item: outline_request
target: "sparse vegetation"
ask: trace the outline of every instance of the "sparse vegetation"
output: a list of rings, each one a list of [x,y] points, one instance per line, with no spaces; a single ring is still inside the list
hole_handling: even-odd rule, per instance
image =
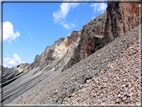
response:
[[[22,70],[21,72],[16,75],[17,76],[25,72],[23,71],[26,69]]]
[[[24,72],[24,70],[26,69],[22,70],[19,74],[25,73]]]
[[[72,94],[75,90],[75,89],[74,87],[71,91]]]
[[[30,67],[27,68],[27,69],[28,70]]]

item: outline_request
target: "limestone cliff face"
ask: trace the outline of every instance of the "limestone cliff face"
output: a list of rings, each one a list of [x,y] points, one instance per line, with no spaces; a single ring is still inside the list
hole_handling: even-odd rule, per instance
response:
[[[64,57],[62,62],[63,63],[58,65],[58,69],[60,66],[64,66],[62,71],[68,68],[74,64],[80,61],[80,60],[85,58],[93,53],[99,49],[102,48],[102,38],[104,33],[104,29],[106,20],[107,16],[106,18],[107,13],[106,12],[104,13],[98,17],[97,17],[93,20],[90,21],[82,27],[84,28],[79,31],[74,31],[69,34],[66,38],[61,38],[55,42],[52,46],[47,46],[45,50],[41,55],[37,55],[35,58],[34,62],[32,63],[30,68],[32,69],[37,67],[41,67],[37,70],[37,72],[41,70],[42,70],[42,68],[46,66],[51,64],[51,63]]]
[[[34,62],[31,64],[30,69],[31,70],[37,67],[39,67],[39,68],[35,73],[39,72],[41,70],[46,66],[51,64],[56,61],[62,58],[63,58],[63,59],[62,63],[58,65],[55,69],[60,68],[62,66],[66,65],[72,56],[74,52],[78,45],[80,39],[81,31],[75,31],[71,32],[66,38],[60,38],[59,40],[55,41],[55,43],[53,45],[49,46],[47,46],[44,52],[40,55],[36,55]]]
[[[107,12],[104,13],[97,17],[93,20],[89,21],[88,23],[84,25],[82,30],[81,33],[80,40],[78,46],[75,50],[73,55],[63,70],[67,69],[68,68],[74,64],[87,57],[95,52],[119,36],[121,36],[125,33],[131,30],[135,27],[139,25],[139,10],[140,4],[138,3],[108,3]]]
[[[105,28],[105,32],[104,36],[105,40],[104,39],[105,43],[106,44],[115,39],[116,37],[121,36],[125,33],[131,30],[135,27],[139,25],[139,10],[140,4],[138,3],[108,3],[107,12],[107,18]]]
[[[80,42],[79,40],[78,45],[70,59],[67,64],[68,65],[65,65],[62,71],[68,68],[76,63],[92,54],[96,51],[100,49],[101,47],[102,49],[102,39],[104,32],[105,24],[107,16],[106,12],[104,13],[98,17],[97,17],[93,20],[90,21],[82,27],[84,28],[80,30],[81,34],[80,35]]]
[[[139,3],[122,3],[116,2],[118,3],[108,3],[107,11],[102,14],[94,19],[85,24],[81,30],[79,31],[74,31],[69,34],[66,38],[61,38],[55,42],[52,46],[47,46],[45,50],[41,55],[37,55],[35,58],[34,62],[31,64],[30,68],[32,69],[38,67],[39,67],[38,71],[42,70],[45,66],[52,64],[55,61],[60,59],[64,57],[61,65],[58,65],[58,69],[60,66],[64,66],[62,70],[63,71],[76,63],[92,54],[119,36],[121,36],[128,31],[139,25]]]
[[[53,45],[49,46],[47,46],[44,52],[40,55],[36,55],[35,58],[34,62],[31,64],[29,68],[30,70],[36,68],[36,67],[40,67],[40,69],[38,70],[40,70],[45,66],[52,63],[52,62],[57,58],[53,57],[54,49],[60,45],[64,40],[64,38],[60,38],[59,40],[55,41]]]
[[[63,67],[62,71],[70,67],[76,63],[92,54],[119,36],[121,36],[128,31],[139,25],[139,8],[140,4],[138,3],[122,3],[116,2],[118,3],[108,3],[107,11],[102,14],[94,19],[85,24],[81,30],[79,31],[74,31],[69,34],[66,38],[61,38],[54,43],[53,45],[49,46],[47,46],[44,52],[40,55],[36,55],[34,62],[29,66],[29,70],[39,67],[37,71],[34,73],[36,73],[44,68],[45,66],[50,65],[54,62],[62,58],[63,58],[62,62],[58,66],[59,69],[62,65]]]

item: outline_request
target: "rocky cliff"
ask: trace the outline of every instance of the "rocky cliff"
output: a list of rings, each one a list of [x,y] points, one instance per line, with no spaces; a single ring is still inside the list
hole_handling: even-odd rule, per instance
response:
[[[4,84],[7,80],[10,80],[15,77],[27,71],[25,70],[31,65],[27,63],[21,63],[22,64],[15,66],[17,67],[8,68],[6,67],[2,67],[3,71],[3,78],[2,79]]]
[[[65,82],[67,80],[66,76],[70,74],[72,76],[71,80],[74,80],[78,82],[77,84],[81,84],[89,78],[96,74],[96,72],[99,72],[101,68],[100,67],[101,63],[105,64],[107,61],[113,57],[117,56],[117,51],[122,44],[125,44],[123,47],[128,48],[128,42],[126,45],[125,42],[129,40],[124,39],[120,41],[124,43],[119,43],[120,46],[114,47],[118,44],[116,43],[115,44],[108,48],[106,48],[107,52],[105,51],[101,53],[101,48],[102,48],[112,41],[118,37],[123,37],[126,32],[134,30],[133,29],[133,28],[139,25],[139,20],[140,16],[139,11],[140,4],[138,3],[122,3],[116,2],[118,3],[108,3],[107,11],[102,14],[94,19],[85,24],[81,30],[79,31],[74,31],[64,38],[60,38],[59,40],[55,41],[53,45],[49,46],[47,46],[44,52],[40,55],[36,55],[35,58],[34,62],[31,64],[21,64],[15,67],[11,68],[3,68],[4,73],[3,74],[3,79],[4,85],[3,83],[5,93],[4,94],[6,99],[8,98],[5,103],[12,101],[12,100],[32,87],[33,87],[39,83],[43,80],[47,79],[49,82],[56,75],[57,77],[60,73],[61,78],[63,78]],[[94,62],[90,65],[88,66],[92,66],[93,70],[89,71],[85,68],[82,72],[78,70],[78,72],[79,76],[75,79],[71,72],[77,73],[76,69],[72,68],[72,66],[74,67],[78,67],[73,64],[78,65],[75,63],[81,62],[82,59],[85,63],[84,66],[89,62],[89,60],[93,60]],[[95,54],[95,59],[83,60],[94,53],[97,53],[99,50],[100,54]],[[100,62],[100,56],[98,56],[102,54],[104,56],[101,58],[101,62],[98,66],[97,61]],[[108,51],[112,49],[110,48],[115,48],[113,51],[113,55]],[[63,76],[64,72],[66,71],[69,70],[67,74]],[[105,61],[103,57],[106,57],[109,56]],[[51,83],[54,89],[56,87]],[[61,90],[65,90],[68,88],[63,88]],[[84,72],[88,72],[84,74],[81,73]],[[79,88],[76,84],[77,90]],[[15,93],[19,93],[17,95],[13,94]],[[73,87],[71,85],[70,89]],[[81,69],[83,66],[80,66]],[[61,73],[59,72],[64,71]],[[58,81],[61,82],[62,80]],[[15,82],[12,81],[15,80]],[[58,85],[57,88],[59,88]],[[132,34],[131,37],[133,36]],[[70,84],[72,85],[73,83]],[[62,95],[57,95],[60,96]]]
[[[83,29],[81,29],[80,40],[78,44],[77,48],[75,48],[75,50],[71,58],[68,62],[67,65],[64,66],[63,70],[64,70],[70,67],[76,63],[92,54],[98,50],[103,47],[102,42],[103,35],[105,30],[105,24],[107,16],[107,12],[104,13],[98,17],[97,17],[93,20],[89,21],[88,23],[83,26]]]
[[[58,69],[60,66],[64,66],[62,70],[63,71],[76,63],[92,54],[113,40],[118,37],[131,30],[135,27],[139,25],[139,10],[140,4],[138,3],[122,3],[116,2],[118,3],[108,3],[107,11],[85,24],[81,30],[79,31],[74,31],[69,34],[66,38],[61,38],[54,43],[53,45],[49,46],[47,46],[44,52],[40,55],[36,55],[34,62],[30,65],[29,69],[31,70],[36,68],[39,67],[35,73],[36,73],[42,70],[45,66],[49,65],[58,60],[62,58],[63,58],[61,65],[58,65]]]
[[[121,36],[125,33],[131,30],[135,27],[139,25],[139,13],[140,3],[108,3],[107,12],[107,18],[105,27],[104,40],[104,45],[110,42],[119,36]]]
[[[48,64],[51,64],[53,60],[54,60],[56,59],[52,56],[55,48],[61,44],[64,40],[64,38],[60,38],[59,40],[55,41],[53,45],[49,46],[47,46],[44,52],[40,55],[36,55],[35,58],[34,62],[31,64],[29,69],[31,69],[41,66],[42,67]]]
[[[63,59],[59,65],[55,67],[55,71],[56,70],[62,66],[63,66],[62,72],[63,71],[67,69],[76,63],[94,53],[101,48],[116,38],[131,30],[135,27],[139,25],[139,10],[140,4],[138,3],[122,3],[116,2],[118,3],[108,3],[107,11],[85,24],[81,30],[79,31],[74,31],[69,34],[66,38],[61,38],[54,43],[53,45],[49,46],[47,46],[44,52],[40,55],[36,55],[33,63],[29,65],[28,70],[32,70],[38,68],[34,74],[35,74],[40,71],[45,67],[50,65],[56,61],[62,58],[64,58]]]
[[[107,12],[106,12],[104,13],[98,17],[97,17],[93,20],[89,21],[87,24],[86,23],[80,31],[74,31],[69,34],[66,38],[61,38],[54,43],[53,45],[49,46],[47,46],[44,52],[40,55],[36,55],[34,62],[30,65],[29,69],[31,70],[35,68],[39,67],[35,73],[36,73],[42,70],[45,66],[49,65],[58,60],[64,57],[61,64],[57,67],[60,68],[60,66],[64,66],[62,70],[63,71],[83,59],[87,57],[101,48],[102,48],[102,39],[105,29],[105,24],[107,16]]]

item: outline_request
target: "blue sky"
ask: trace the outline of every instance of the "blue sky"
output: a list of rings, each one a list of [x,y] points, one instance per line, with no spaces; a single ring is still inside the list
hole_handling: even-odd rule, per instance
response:
[[[3,3],[3,56],[3,65],[6,67],[12,67],[24,62],[25,63],[31,63],[33,62],[36,55],[40,55],[45,50],[46,46],[52,45],[55,41],[62,37],[66,37],[69,34],[74,30],[78,30],[77,31],[81,30],[84,24],[91,20],[95,17],[106,11],[106,8],[107,4],[105,3]]]

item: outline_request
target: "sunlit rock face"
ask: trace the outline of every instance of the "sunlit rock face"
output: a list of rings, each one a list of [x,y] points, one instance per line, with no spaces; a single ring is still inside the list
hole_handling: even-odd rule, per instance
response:
[[[105,28],[105,36],[104,34],[105,40],[104,39],[105,43],[106,44],[115,39],[116,37],[121,36],[125,33],[131,30],[135,27],[139,25],[139,10],[140,4],[138,3],[108,3],[107,12],[107,18]]]
[[[92,54],[98,50],[103,47],[102,42],[102,40],[104,32],[105,24],[107,16],[106,12],[104,13],[98,17],[97,17],[93,20],[90,21],[83,26],[83,29],[80,30],[80,39],[78,43],[77,48],[75,48],[75,50],[71,58],[68,62],[67,65],[64,66],[63,70],[64,70],[70,67],[76,63]]]
[[[61,67],[62,66],[64,66],[62,71],[68,68],[74,64],[87,57],[93,53],[101,48],[102,48],[102,40],[104,32],[105,24],[107,16],[107,12],[106,12],[101,15],[97,17],[93,20],[92,20],[85,24],[81,30],[79,31],[74,31],[72,32],[64,38],[60,38],[59,40],[55,41],[55,43],[53,45],[49,46],[47,46],[44,52],[40,55],[36,55],[34,62],[31,64],[30,69],[33,69],[37,67],[40,67],[38,71],[45,67],[46,66],[51,64],[55,61],[60,59],[64,56]]]

